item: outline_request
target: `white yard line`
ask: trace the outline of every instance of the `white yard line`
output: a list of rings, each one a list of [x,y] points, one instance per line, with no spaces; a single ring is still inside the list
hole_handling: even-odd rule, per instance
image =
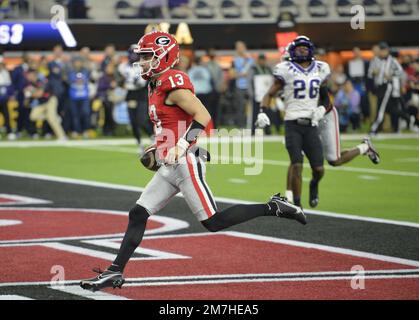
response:
[[[131,145],[136,146],[136,141],[131,138],[122,138],[120,139],[104,139],[82,140],[56,141],[57,140],[41,141],[0,141],[0,148],[10,148],[19,147],[23,148],[38,147],[57,147],[64,146],[62,147],[81,146],[100,146]],[[419,133],[408,133],[406,134],[380,134],[372,138],[374,141],[387,140],[419,139]],[[274,142],[284,142],[284,136],[270,136],[256,137],[245,136],[242,141],[247,143],[255,141]],[[232,138],[230,137],[223,136],[221,137],[202,137],[198,140],[202,143],[218,141],[222,143],[231,142]],[[345,134],[340,136],[342,141],[360,141],[367,135],[363,134]],[[142,142],[145,144],[151,143],[149,138],[142,138]]]
[[[289,167],[289,161],[278,160],[268,159],[262,159],[246,157],[237,157],[219,156],[212,154],[212,163],[226,165],[222,163],[228,161],[228,164],[240,163],[248,166],[256,164],[271,165],[276,166]],[[405,177],[419,177],[419,172],[402,171],[396,170],[378,169],[374,169],[354,167],[349,166],[348,165],[336,167],[328,166],[326,170],[336,171],[365,173],[387,175]],[[123,148],[115,147],[109,148],[105,146],[103,147],[75,147],[85,150],[92,150],[110,152],[136,154],[138,153],[135,149]],[[310,169],[310,164],[304,164],[304,168]]]
[[[301,272],[297,273],[291,272],[280,273],[232,274],[204,275],[178,276],[147,277],[133,278],[127,278],[124,287],[131,286],[158,286],[177,285],[200,284],[234,283],[253,282],[301,281],[344,280],[351,280],[356,276],[360,276],[359,272],[352,272],[348,270],[340,271],[318,272]],[[17,282],[0,283],[0,287],[29,286],[34,286],[47,285],[51,289],[99,300],[107,300],[107,298],[126,299],[125,297],[111,295],[104,292],[97,292],[93,293],[82,289],[78,286],[79,280],[68,280],[60,282],[56,285],[52,285],[51,281]],[[400,278],[404,279],[419,278],[418,269],[389,269],[387,270],[365,270],[363,276],[367,279],[396,279]]]
[[[126,185],[117,184],[77,179],[39,174],[12,171],[0,169],[0,175],[4,175],[23,178],[36,179],[46,181],[60,182],[78,185],[91,186],[110,189],[138,192],[143,192],[145,188]],[[310,210],[306,213],[311,214],[320,215],[353,220],[374,222],[395,225],[399,225],[417,228],[419,228],[419,223],[415,223],[411,222],[377,218],[358,216],[345,213],[332,213],[324,211]],[[234,204],[240,204],[253,203],[255,202],[245,200],[221,197],[215,197],[215,201]],[[175,196],[183,198],[182,194],[179,193]]]

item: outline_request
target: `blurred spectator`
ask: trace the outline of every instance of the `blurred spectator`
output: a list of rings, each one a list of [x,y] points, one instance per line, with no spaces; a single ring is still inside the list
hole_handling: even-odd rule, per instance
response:
[[[51,60],[48,64],[49,74],[48,79],[51,87],[52,93],[58,100],[58,112],[62,119],[62,124],[66,132],[69,132],[71,127],[71,118],[67,101],[68,96],[66,88],[65,79],[68,67],[65,62],[63,49],[61,45],[56,45],[53,49],[53,55]]]
[[[134,51],[136,45],[132,45],[128,51],[128,61],[119,65],[118,70],[123,79],[123,88],[127,91],[125,99],[127,103],[130,122],[133,134],[141,150],[141,133],[140,129],[143,127],[147,134],[152,135],[153,131],[149,121],[148,113],[147,88],[147,82],[140,76],[138,74],[131,64],[138,61],[138,55]]]
[[[360,128],[360,121],[361,109],[360,107],[361,97],[358,91],[354,89],[353,85],[351,80],[347,79],[342,88],[338,92],[335,98],[335,105],[339,112],[340,123],[342,132],[346,132],[347,127],[350,121],[352,125],[352,129],[356,130]]]
[[[105,118],[103,128],[103,135],[108,136],[114,135],[115,125],[113,118],[113,103],[110,98],[111,91],[116,88],[117,84],[114,77],[115,69],[113,64],[108,64],[104,73],[100,78],[98,82],[96,98],[100,100],[104,109]]]
[[[84,68],[90,72],[93,79],[94,80],[98,80],[99,76],[98,72],[97,71],[97,66],[95,62],[91,59],[91,51],[89,47],[82,47],[79,52],[79,54],[81,58],[83,61]]]
[[[370,108],[369,103],[366,86],[367,77],[368,69],[368,61],[363,59],[361,50],[356,46],[353,50],[354,58],[348,62],[347,69],[347,73],[355,88],[359,93],[361,97],[361,108],[364,120],[369,119],[370,115]]]
[[[209,60],[207,63],[207,67],[211,75],[211,81],[212,87],[210,100],[208,108],[213,111],[213,122],[215,129],[218,125],[219,121],[219,105],[220,95],[224,90],[225,83],[224,78],[224,74],[222,69],[216,59],[216,50],[212,48],[207,51],[207,53]]]
[[[399,119],[402,118],[409,122],[408,116],[403,109],[403,104],[401,100],[402,80],[404,76],[404,72],[397,59],[390,55],[390,48],[388,44],[382,41],[379,46],[379,59],[374,60],[374,63],[371,63],[368,74],[374,81],[374,85],[378,101],[377,117],[371,127],[371,133],[376,134],[381,128],[384,118],[385,113],[390,113],[392,127],[394,132],[399,132]]]
[[[257,116],[260,110],[260,103],[264,95],[268,91],[270,87],[273,82],[272,70],[267,64],[266,56],[264,54],[260,54],[255,64],[251,68],[248,75],[249,79],[249,96],[252,102],[252,134],[256,133],[255,132],[255,124]],[[278,111],[269,109],[266,112],[270,119],[272,124],[278,129],[279,128],[279,124],[277,120],[279,119]],[[265,131],[267,134],[271,134],[270,127],[267,127]]]
[[[37,70],[39,75],[44,78],[48,78],[49,74],[48,61],[46,57],[47,56],[41,56],[38,66],[38,70]]]
[[[377,94],[372,73],[371,75],[372,70],[371,66],[376,64],[379,63],[380,59],[379,54],[380,56],[380,49],[378,45],[374,45],[371,49],[373,53],[373,58],[370,60],[368,68],[366,84],[368,96],[370,107],[370,123],[372,123],[376,117],[377,115]]]
[[[114,45],[113,44],[109,44],[105,47],[104,52],[104,58],[101,64],[101,68],[99,68],[103,71],[105,70],[107,65],[112,62],[116,62],[116,50]]]
[[[406,90],[405,99],[410,120],[409,126],[410,130],[415,131],[419,131],[419,56],[415,59],[410,59],[413,61],[408,65],[411,70],[410,74],[408,75],[407,86]]]
[[[140,8],[139,17],[139,18],[148,19],[159,19],[163,18],[162,8],[164,4],[162,0],[144,0]]]
[[[179,60],[179,64],[176,66],[176,70],[177,69],[186,73],[187,73],[188,70],[190,66],[190,60],[187,56],[183,55],[181,55]]]
[[[8,106],[8,102],[12,95],[12,90],[13,90],[11,78],[9,71],[6,69],[3,56],[0,55],[0,111],[3,115],[4,120],[4,124],[6,128],[7,137],[10,141],[16,139],[16,135],[12,131],[11,127]]]
[[[338,64],[334,69],[331,74],[331,81],[337,85],[339,89],[343,86],[347,79],[347,77],[344,71],[344,67],[342,64]]]
[[[67,0],[68,18],[71,19],[86,19],[88,18],[87,13],[89,9],[87,5],[86,0]]]
[[[0,19],[6,18],[8,17],[8,13],[10,12],[12,8],[11,5],[11,1],[9,0],[0,0]]]
[[[249,86],[248,79],[248,75],[251,68],[254,62],[247,50],[246,44],[241,41],[237,41],[235,45],[236,51],[236,55],[234,58],[230,72],[230,76],[235,81],[234,85],[235,99],[234,112],[236,115],[235,119],[235,123],[238,127],[243,128],[246,126],[246,111],[249,100],[248,93]]]
[[[35,70],[29,70],[27,74],[27,84],[24,89],[25,97],[31,109],[30,116],[31,121],[47,120],[48,123],[59,140],[66,140],[65,134],[60,122],[61,122],[57,112],[58,100],[53,94],[51,85],[49,83],[47,78],[39,79],[39,73]]]
[[[195,93],[197,96],[208,110],[212,117],[214,117],[215,111],[210,108],[211,95],[212,89],[211,74],[208,68],[202,64],[202,57],[196,57],[191,67],[188,72],[190,78],[193,85],[194,85]]]
[[[35,131],[35,124],[29,120],[29,116],[30,110],[25,104],[24,89],[27,84],[26,74],[29,69],[29,65],[33,63],[32,58],[27,54],[23,54],[22,59],[22,63],[13,70],[12,75],[12,83],[14,87],[14,90],[18,104],[17,134],[20,136],[24,129],[33,138],[37,138],[37,135]]]
[[[90,118],[89,83],[89,72],[84,68],[83,61],[80,57],[74,57],[72,65],[68,73],[69,93],[70,107],[70,111],[72,119],[73,131],[73,136],[76,137],[81,134],[86,138],[88,137],[88,131],[90,128]]]

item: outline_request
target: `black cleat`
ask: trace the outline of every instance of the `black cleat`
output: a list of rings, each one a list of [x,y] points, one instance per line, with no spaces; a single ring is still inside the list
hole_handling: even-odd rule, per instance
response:
[[[310,181],[309,190],[309,201],[310,207],[314,208],[318,205],[319,201],[318,190],[318,184],[319,183],[312,180]]]
[[[94,272],[99,273],[97,277],[89,279],[83,280],[80,283],[80,287],[86,290],[89,290],[93,292],[106,288],[110,287],[114,288],[121,288],[125,281],[121,272],[117,271],[113,271],[107,270],[103,271],[99,269],[93,269]]]
[[[301,208],[288,202],[286,198],[280,196],[280,193],[276,194],[277,195],[272,196],[270,202],[269,200],[268,205],[272,210],[272,208],[276,209],[275,213],[278,217],[283,218],[295,220],[304,225],[307,223],[305,214]]]
[[[366,154],[374,164],[379,164],[380,162],[380,158],[379,154],[376,150],[369,137],[367,137],[363,139],[363,143],[367,144],[369,148]]]

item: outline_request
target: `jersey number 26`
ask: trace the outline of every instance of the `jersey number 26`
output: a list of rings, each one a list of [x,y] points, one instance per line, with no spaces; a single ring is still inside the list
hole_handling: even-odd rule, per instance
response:
[[[294,88],[294,98],[297,99],[305,99],[307,93],[306,88],[307,90],[307,85],[306,81],[302,80],[295,80],[293,84]],[[319,92],[320,82],[318,79],[311,79],[309,83],[309,99],[313,99],[317,98]]]

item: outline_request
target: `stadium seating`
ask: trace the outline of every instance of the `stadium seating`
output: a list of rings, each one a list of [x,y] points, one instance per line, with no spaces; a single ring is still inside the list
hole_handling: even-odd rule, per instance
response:
[[[383,8],[381,4],[376,1],[378,0],[364,0],[363,3],[364,9],[365,7],[365,12],[367,16],[382,16],[384,12],[383,13]]]
[[[310,0],[308,4],[308,10],[311,16],[314,17],[326,17],[328,14],[328,8],[324,1],[320,0]]]
[[[176,19],[186,19],[190,16],[191,12],[191,9],[189,5],[189,1],[187,0],[168,0],[168,4],[171,18]]]
[[[212,4],[208,3],[211,1],[199,0],[198,0],[195,6],[195,10],[194,11],[197,18],[202,19],[213,19],[215,16],[215,10]]]
[[[298,8],[295,2],[291,0],[281,0],[279,4],[279,9],[281,13],[283,12],[287,12],[292,14],[294,17],[298,17],[300,13]]]
[[[254,18],[267,18],[271,16],[270,9],[267,3],[261,0],[251,0],[249,6],[249,11]]]
[[[137,8],[132,5],[127,1],[123,0],[121,0],[117,2],[115,6],[115,10],[117,14],[120,19],[133,19],[138,17],[138,8]]]
[[[391,3],[391,9],[394,15],[411,15],[412,13],[412,7],[411,3],[406,0],[392,0]]]
[[[223,0],[221,4],[221,11],[224,18],[241,18],[242,16],[241,7],[235,1],[231,0]]]
[[[249,20],[270,19],[274,22],[280,13],[288,12],[305,22],[322,22],[324,18],[337,19],[352,16],[351,9],[354,5],[363,5],[368,16],[374,19],[388,19],[394,17],[402,18],[419,15],[419,0],[161,0],[162,6],[161,10],[145,10],[143,4],[149,0],[88,0],[87,19],[106,21],[117,18],[124,19],[187,19],[191,21],[199,19],[211,19],[215,21],[224,22],[228,19],[235,19],[239,18]],[[36,19],[45,19],[50,17],[49,8],[56,3],[69,5],[68,0],[37,0],[32,2],[35,7],[31,11]],[[6,19],[16,16],[27,17],[23,14],[23,10],[14,10],[23,1],[9,0],[9,6],[0,7],[0,14]]]
[[[336,3],[336,10],[339,15],[343,17],[349,16],[353,15],[351,13],[351,9],[353,5],[353,3],[349,0],[337,0]]]

